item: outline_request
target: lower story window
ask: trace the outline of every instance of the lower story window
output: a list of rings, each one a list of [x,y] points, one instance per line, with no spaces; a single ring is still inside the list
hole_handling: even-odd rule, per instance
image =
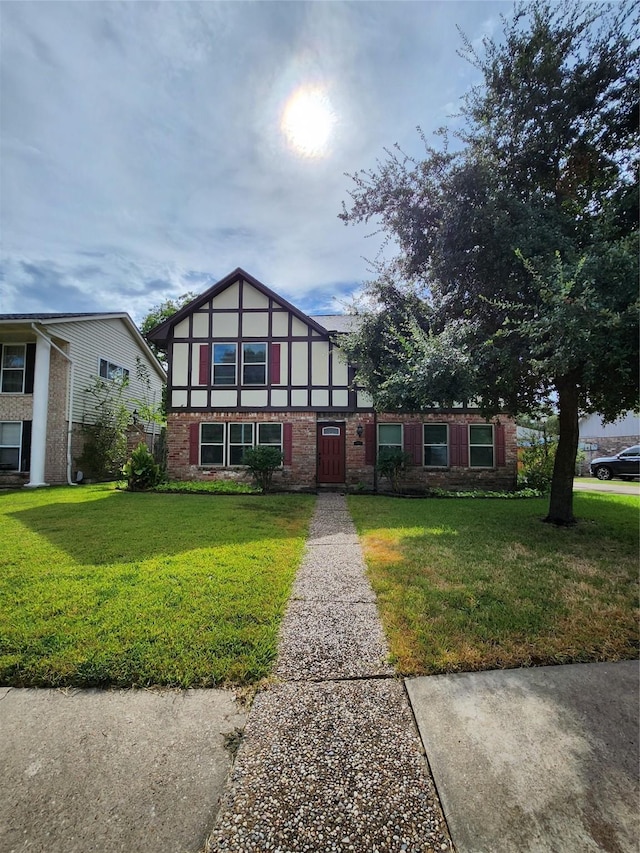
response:
[[[272,423],[260,423],[258,426],[257,444],[277,447],[282,453],[282,424]]]
[[[378,424],[378,456],[397,450],[402,450],[402,424]]]
[[[279,423],[261,423],[255,424],[251,422],[235,423],[202,423],[200,429],[200,464],[204,466],[233,466],[242,465],[245,452],[255,446],[272,446],[283,452],[283,426]]]
[[[424,463],[425,467],[448,467],[448,447],[447,424],[424,424],[423,430],[424,434]]]
[[[485,425],[473,424],[469,426],[469,461],[470,467],[494,467],[494,462],[493,426],[491,424]]]
[[[242,465],[245,451],[253,447],[254,425],[251,423],[231,423],[229,426],[229,465]]]
[[[0,471],[20,471],[20,465],[21,445],[22,433],[22,422],[0,422]]]
[[[200,461],[201,465],[224,465],[225,435],[225,425],[221,423],[201,424],[201,438]]]

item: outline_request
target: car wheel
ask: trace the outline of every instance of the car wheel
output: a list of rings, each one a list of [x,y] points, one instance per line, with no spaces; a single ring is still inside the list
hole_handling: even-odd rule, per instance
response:
[[[595,471],[595,475],[598,479],[603,481],[607,481],[612,479],[612,474],[611,469],[606,466],[602,465],[597,467]]]

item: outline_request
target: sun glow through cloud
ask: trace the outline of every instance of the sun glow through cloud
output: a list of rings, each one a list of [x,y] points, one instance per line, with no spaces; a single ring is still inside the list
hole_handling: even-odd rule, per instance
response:
[[[329,154],[329,144],[336,119],[331,103],[325,91],[321,87],[302,86],[291,95],[286,104],[281,118],[281,129],[289,145],[299,157],[320,158]]]

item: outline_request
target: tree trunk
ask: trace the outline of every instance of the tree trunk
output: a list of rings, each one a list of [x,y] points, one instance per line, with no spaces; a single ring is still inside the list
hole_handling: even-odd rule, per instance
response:
[[[573,514],[573,482],[579,437],[578,420],[579,396],[577,384],[572,376],[560,378],[556,383],[558,394],[559,418],[559,437],[552,478],[549,510],[545,521],[559,525],[567,525],[574,524],[576,520]]]

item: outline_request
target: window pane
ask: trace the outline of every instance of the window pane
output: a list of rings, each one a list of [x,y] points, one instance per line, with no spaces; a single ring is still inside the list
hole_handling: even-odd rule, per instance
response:
[[[235,365],[215,365],[213,374],[214,378],[213,382],[216,385],[235,385],[235,374],[236,370]]]
[[[448,455],[446,446],[435,446],[427,445],[424,449],[425,459],[424,466],[435,466],[446,467],[448,464]]]
[[[23,369],[25,365],[25,345],[17,345],[13,346],[5,345],[3,348],[3,367],[8,368]]]
[[[2,391],[6,393],[22,393],[23,389],[23,382],[24,372],[21,370],[8,370],[4,369],[2,373]]]
[[[258,425],[258,444],[272,444],[281,445],[282,424],[277,424],[264,423]]]
[[[17,422],[5,422],[0,424],[0,445],[10,445],[17,446],[20,444],[21,428],[21,423]]]
[[[100,377],[104,378],[108,378],[108,362],[104,359],[100,359],[99,366],[99,373]]]
[[[243,373],[243,384],[266,384],[266,370],[265,365],[245,365]]]
[[[249,445],[236,445],[230,446],[229,450],[230,456],[230,465],[239,465],[243,464],[243,460],[244,454],[246,450],[251,449],[252,445],[248,444]]]
[[[493,467],[493,447],[485,447],[471,446],[470,451],[470,463],[471,467]]]
[[[253,444],[253,424],[248,423],[246,424],[230,424],[230,430],[229,437],[230,443],[237,444]]]
[[[203,465],[208,464],[223,464],[223,445],[201,445],[201,462]]]
[[[218,423],[214,423],[212,424],[202,424],[201,429],[201,442],[204,443],[224,444],[224,424]]]
[[[214,355],[213,360],[215,364],[236,364],[236,344],[214,344]]]
[[[244,344],[244,364],[257,364],[259,363],[264,364],[266,361],[266,344],[257,343],[259,344]]]
[[[447,445],[447,426],[443,424],[432,425],[430,424],[424,424],[424,445]]]
[[[0,448],[0,469],[5,471],[10,470],[19,470],[19,448]]]
[[[386,424],[378,426],[378,440],[380,445],[401,445],[402,441],[402,427],[398,424]]]
[[[470,425],[470,444],[475,445],[493,445],[493,429],[491,425]]]

